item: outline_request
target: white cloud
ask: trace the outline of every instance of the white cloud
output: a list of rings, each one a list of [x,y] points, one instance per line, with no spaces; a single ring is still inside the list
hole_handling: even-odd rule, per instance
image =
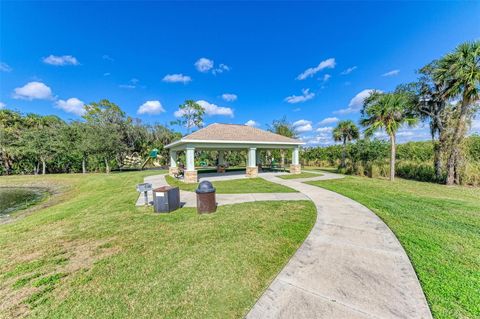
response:
[[[107,72],[102,75],[104,76],[109,76],[112,74],[108,72]]]
[[[105,53],[102,57],[102,59],[112,62],[114,61],[114,59],[108,55],[106,54]]]
[[[221,64],[216,68],[212,70],[212,74],[217,75],[215,74],[220,74],[226,71],[229,71],[230,69],[230,67],[229,66],[222,63],[223,64]]]
[[[59,66],[70,65],[79,65],[79,64],[78,60],[74,57],[70,55],[66,55],[60,56],[50,55],[50,56],[43,58],[43,62],[47,64]]]
[[[317,128],[316,131],[316,132],[323,133],[331,133],[333,131],[333,127],[319,127],[321,128]]]
[[[296,112],[302,111],[301,110],[301,108],[296,108],[291,111]]]
[[[305,136],[303,139],[307,144],[312,145],[320,145],[325,146],[334,144],[334,142],[332,138],[332,133],[333,127],[332,127],[326,126],[328,127],[321,127],[315,130],[316,134],[317,135],[309,136]]]
[[[351,73],[352,72],[357,69],[357,66],[353,66],[353,67],[348,68],[340,73],[342,74],[340,75],[347,75]]]
[[[323,77],[323,81],[324,83],[328,81],[331,77],[331,75],[329,74],[325,74]]]
[[[221,63],[216,67],[214,61],[210,59],[202,57],[196,61],[194,65],[199,72],[205,73],[210,72],[210,70],[213,75],[221,74],[222,73],[230,70],[230,68],[228,65]]]
[[[14,90],[13,98],[18,99],[24,99],[28,100],[39,99],[52,99],[52,93],[51,88],[44,84],[45,83],[33,81],[28,83],[22,87],[16,88]]]
[[[234,113],[232,109],[228,107],[222,107],[208,102],[204,100],[199,100],[195,102],[200,105],[205,111],[205,114],[209,116],[219,115],[224,116],[228,116],[233,117]],[[178,110],[174,112],[174,117],[180,117],[186,112],[183,110]]]
[[[65,101],[66,100],[58,100],[56,103],[56,107],[61,109],[68,113],[71,113],[80,116],[84,114],[85,114],[84,102],[80,100],[77,98],[70,98]]]
[[[234,114],[232,109],[228,107],[222,107],[208,102],[204,100],[200,100],[196,102],[196,103],[200,105],[205,110],[205,114],[210,115],[217,115],[228,116],[233,117]]]
[[[229,93],[225,93],[221,95],[222,99],[228,102],[232,102],[237,100],[238,96],[235,94]]]
[[[470,133],[475,133],[480,134],[480,114],[478,114],[472,121],[470,129]]]
[[[295,122],[293,124],[294,129],[299,133],[303,133],[305,132],[312,131],[312,122],[307,120],[302,119]]]
[[[400,72],[400,70],[396,69],[394,70],[392,70],[381,75],[383,76],[383,77],[394,76],[398,75]]]
[[[319,122],[318,125],[326,125],[338,122],[340,120],[336,117],[330,117],[326,118]]]
[[[214,66],[214,61],[207,58],[202,57],[196,61],[194,65],[199,72],[201,72],[205,73],[211,70]]]
[[[334,68],[336,63],[334,58],[330,58],[321,62],[320,62],[318,66],[309,68],[297,76],[296,80],[304,80],[309,77],[311,77],[318,72],[326,68]]]
[[[363,103],[365,99],[366,98],[375,90],[371,89],[365,89],[353,97],[350,101],[348,108],[339,110],[334,112],[336,114],[346,114],[353,113],[358,111],[363,107]],[[381,91],[376,90],[380,93]]]
[[[180,82],[185,84],[191,81],[192,81],[191,77],[180,73],[180,74],[166,74],[162,81],[172,83]]]
[[[259,126],[259,122],[258,124],[257,122],[253,120],[250,120],[246,122],[245,125],[248,126],[255,127]]]
[[[165,110],[159,100],[151,100],[151,101],[147,101],[138,108],[137,113],[140,114],[148,114],[152,115],[159,114],[165,112]]]
[[[309,89],[302,89],[302,95],[300,96],[294,95],[286,97],[284,100],[289,103],[293,104],[307,101],[315,97],[315,93],[309,92]]]
[[[7,63],[1,62],[0,63],[0,71],[7,72],[11,72],[12,70],[12,69]]]
[[[129,84],[123,84],[119,85],[120,88],[131,89],[132,89],[136,88],[138,83],[139,83],[139,80],[135,78],[131,78],[133,79],[130,79]]]
[[[6,107],[6,104],[2,102],[0,102],[0,109],[2,109]]]

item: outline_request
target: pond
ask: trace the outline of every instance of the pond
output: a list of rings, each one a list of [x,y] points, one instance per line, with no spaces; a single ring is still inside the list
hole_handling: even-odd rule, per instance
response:
[[[24,209],[33,205],[41,201],[48,195],[48,191],[44,188],[32,187],[0,187],[0,217],[8,217],[8,215],[16,211]]]

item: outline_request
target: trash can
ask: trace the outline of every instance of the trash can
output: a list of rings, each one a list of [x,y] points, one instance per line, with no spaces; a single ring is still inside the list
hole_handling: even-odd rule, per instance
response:
[[[197,198],[197,212],[201,214],[204,213],[212,213],[216,211],[217,206],[215,194],[215,189],[210,181],[202,181],[198,186],[196,190]]]
[[[153,190],[153,200],[154,208],[155,212],[160,213],[165,213],[173,211],[180,207],[180,196],[179,187],[163,186]]]

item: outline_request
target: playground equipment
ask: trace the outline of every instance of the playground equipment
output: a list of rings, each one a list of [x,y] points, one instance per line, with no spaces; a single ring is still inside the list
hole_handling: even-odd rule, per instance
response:
[[[162,165],[157,161],[159,150],[155,148],[151,150],[148,157],[141,166],[141,169],[144,169],[148,162],[151,162],[153,166],[158,167],[159,167]]]

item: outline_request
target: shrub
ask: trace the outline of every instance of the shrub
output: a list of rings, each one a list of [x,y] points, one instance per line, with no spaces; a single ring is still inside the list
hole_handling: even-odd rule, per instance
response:
[[[421,181],[430,182],[438,182],[435,175],[435,171],[432,163],[429,162],[425,163],[421,163],[409,161],[402,161],[397,163],[396,168],[396,175],[399,177]]]

